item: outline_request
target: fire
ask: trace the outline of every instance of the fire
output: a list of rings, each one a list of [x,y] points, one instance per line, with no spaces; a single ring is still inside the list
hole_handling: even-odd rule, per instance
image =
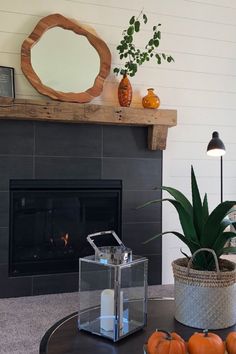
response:
[[[66,247],[68,243],[69,238],[69,234],[67,233],[65,234],[61,237],[62,242],[63,240],[64,242],[64,246]]]

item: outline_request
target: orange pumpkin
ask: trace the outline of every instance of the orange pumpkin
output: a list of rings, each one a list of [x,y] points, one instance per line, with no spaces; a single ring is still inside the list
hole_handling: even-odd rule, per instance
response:
[[[147,345],[148,353],[151,354],[185,354],[187,353],[186,348],[186,344],[182,337],[175,333],[176,332],[171,333],[161,330],[162,331],[157,331],[155,332],[149,337]]]
[[[235,332],[231,332],[227,335],[226,340],[226,348],[229,354],[236,354],[236,332],[234,331]]]
[[[195,333],[189,338],[188,343],[188,350],[189,354],[224,354],[225,352],[225,346],[221,338],[217,335],[213,333],[211,333],[206,330],[205,330],[201,333]]]

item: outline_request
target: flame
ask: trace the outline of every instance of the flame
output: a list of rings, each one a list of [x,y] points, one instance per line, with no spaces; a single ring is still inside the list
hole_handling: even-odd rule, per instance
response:
[[[64,246],[66,247],[68,243],[69,238],[69,234],[67,233],[65,234],[61,237],[62,242],[63,240],[64,242]]]

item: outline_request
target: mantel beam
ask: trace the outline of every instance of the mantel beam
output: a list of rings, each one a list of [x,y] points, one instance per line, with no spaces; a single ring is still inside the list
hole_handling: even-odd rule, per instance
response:
[[[11,101],[7,98],[0,98],[0,119],[29,120],[56,122],[81,123],[100,124],[140,126],[148,126],[148,146],[150,150],[162,149],[160,150],[166,149],[166,141],[168,128],[175,126],[177,123],[177,114],[176,110],[167,110],[161,109],[155,110],[140,108],[122,107],[118,107],[90,104],[83,104],[48,101],[40,101],[24,99],[16,99]]]

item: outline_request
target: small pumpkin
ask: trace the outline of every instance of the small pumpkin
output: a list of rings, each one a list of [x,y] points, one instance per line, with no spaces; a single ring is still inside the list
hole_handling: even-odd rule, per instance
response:
[[[158,331],[157,329],[149,338],[147,344],[148,354],[186,354],[187,352],[186,348],[186,344],[182,337],[178,335],[178,334],[174,332],[170,333],[166,331],[162,330]]]
[[[188,350],[189,354],[224,354],[225,352],[225,346],[221,338],[217,335],[213,333],[208,332],[208,330],[205,330],[201,333],[196,332],[189,338],[188,343]]]
[[[234,331],[232,332],[231,332],[227,335],[226,340],[226,348],[228,353],[231,354],[236,354],[236,332]]]

